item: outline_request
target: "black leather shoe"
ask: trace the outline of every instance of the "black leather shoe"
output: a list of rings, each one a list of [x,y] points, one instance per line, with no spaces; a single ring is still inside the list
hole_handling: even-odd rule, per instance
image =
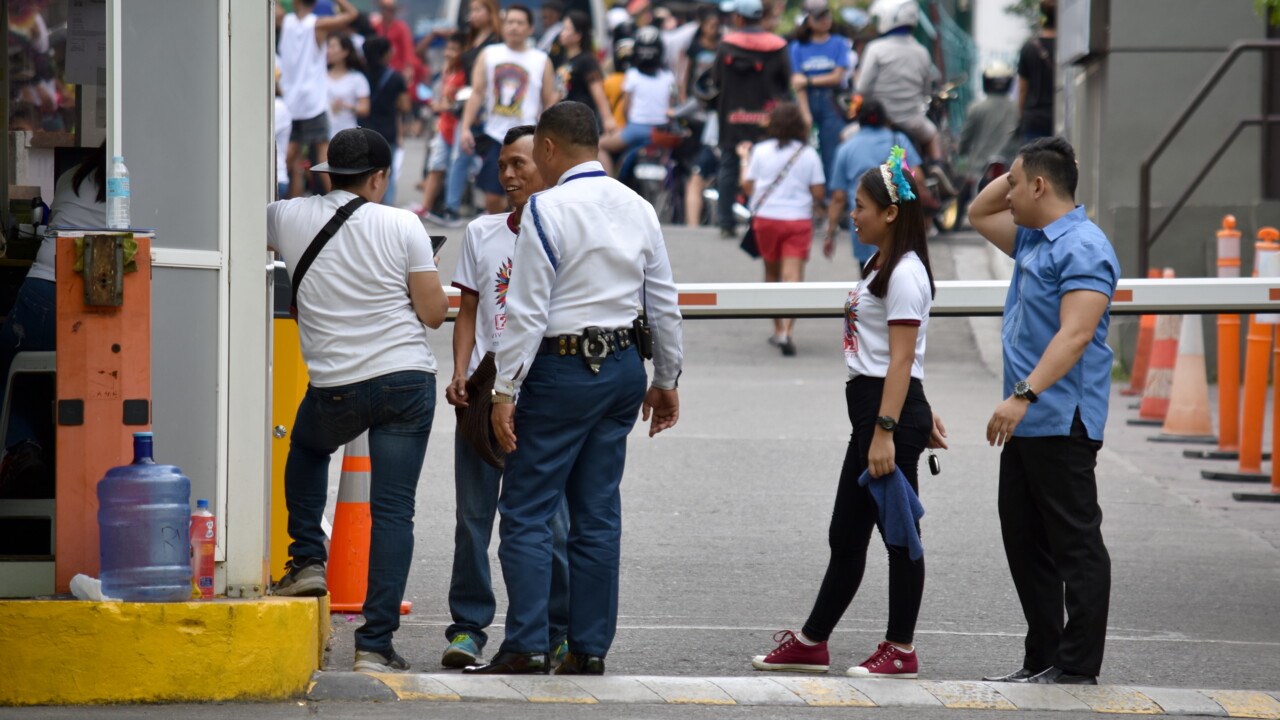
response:
[[[579,655],[569,652],[555,672],[556,675],[603,675],[605,671],[604,659],[598,656],[590,655]]]
[[[548,674],[550,670],[548,653],[543,652],[525,653],[499,652],[488,664],[474,666],[469,666],[463,669],[463,674]]]
[[[1090,685],[1098,685],[1096,676],[1079,675],[1068,673],[1056,667],[1052,667],[1030,678],[1027,682],[1034,684]]]
[[[988,676],[983,678],[983,681],[994,682],[1027,683],[1033,677],[1043,671],[1033,671],[1025,668],[1022,668],[1006,675],[996,676]]]

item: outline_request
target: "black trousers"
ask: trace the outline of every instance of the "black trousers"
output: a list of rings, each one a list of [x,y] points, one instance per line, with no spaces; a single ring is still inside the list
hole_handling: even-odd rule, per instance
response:
[[[1015,437],[1006,444],[1001,455],[998,502],[1003,541],[1011,573],[1028,624],[1023,667],[1034,672],[1054,666],[1070,673],[1098,676],[1103,659],[1111,580],[1110,558],[1101,533],[1102,513],[1098,504],[1095,474],[1096,457],[1102,443],[1090,440],[1077,411],[1069,436],[1030,438]]]
[[[884,383],[882,378],[858,377],[846,384],[846,397],[852,432],[841,473],[829,531],[830,561],[812,611],[802,630],[807,638],[820,642],[826,641],[854,598],[862,580],[872,529],[879,526],[879,509],[869,490],[856,482],[866,469],[869,450],[874,436]],[[894,643],[911,644],[922,598],[925,573],[924,557],[912,562],[906,548],[887,547],[889,558],[889,615],[886,639]],[[932,412],[919,380],[912,379],[894,436],[895,462],[918,495],[918,461],[928,442],[932,428]]]

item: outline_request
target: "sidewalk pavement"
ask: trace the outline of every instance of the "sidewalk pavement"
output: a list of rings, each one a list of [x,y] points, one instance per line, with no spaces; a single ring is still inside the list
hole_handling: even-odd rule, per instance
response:
[[[1252,718],[1280,718],[1280,694],[1233,690],[1225,691],[1110,686],[1054,686],[1002,683],[911,680],[867,680],[806,675],[758,674],[752,677],[556,676],[466,676],[458,674],[374,674],[318,672],[307,696],[309,700],[539,703],[724,706],[792,706],[858,708],[942,708],[968,710],[1060,711],[1156,715],[1187,715]]]

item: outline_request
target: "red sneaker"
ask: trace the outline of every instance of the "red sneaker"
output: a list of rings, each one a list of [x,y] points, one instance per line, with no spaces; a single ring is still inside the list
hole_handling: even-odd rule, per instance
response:
[[[758,670],[773,671],[817,672],[824,673],[829,670],[829,654],[826,642],[809,645],[801,642],[794,632],[784,629],[774,635],[774,640],[780,645],[767,655],[753,657],[752,666]]]
[[[880,643],[875,652],[865,661],[859,665],[849,668],[845,675],[852,677],[860,677],[902,679],[915,679],[918,675],[918,659],[914,650],[909,652],[900,649],[887,641]]]

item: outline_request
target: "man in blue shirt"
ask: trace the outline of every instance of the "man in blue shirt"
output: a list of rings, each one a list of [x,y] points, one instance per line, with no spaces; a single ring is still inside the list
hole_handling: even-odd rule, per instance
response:
[[[1043,138],[1022,147],[1008,175],[991,183],[972,203],[969,221],[986,239],[1017,261],[1003,316],[1004,401],[996,408],[986,431],[989,444],[1002,446],[998,506],[1006,555],[1028,626],[1022,668],[987,680],[1055,684],[1095,684],[1102,663],[1110,592],[1110,561],[1100,529],[1102,519],[1094,471],[1107,417],[1112,353],[1107,343],[1110,303],[1120,275],[1119,263],[1108,239],[1073,200],[1079,173],[1073,148],[1061,138]]]
[[[920,167],[921,159],[906,133],[890,126],[883,104],[874,98],[868,98],[858,111],[859,130],[837,150],[833,171],[828,177],[829,200],[827,228],[823,251],[827,258],[833,257],[836,243],[835,235],[847,204],[851,202],[860,178],[867,170],[880,167],[894,145],[902,146],[906,152],[906,162],[913,168]],[[876,253],[875,247],[859,241],[856,226],[851,230],[853,253],[861,267]]]

